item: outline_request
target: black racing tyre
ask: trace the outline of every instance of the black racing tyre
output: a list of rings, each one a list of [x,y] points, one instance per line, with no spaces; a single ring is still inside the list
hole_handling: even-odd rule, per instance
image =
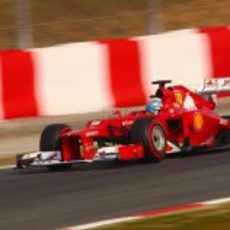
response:
[[[224,145],[229,145],[230,143],[230,131],[225,131],[222,135],[222,140]]]
[[[47,125],[42,132],[40,139],[40,142],[39,147],[40,151],[48,151],[61,150],[61,141],[60,136],[61,132],[65,129],[71,129],[69,128],[71,127],[66,124],[49,124],[51,125]]]
[[[61,151],[61,141],[60,136],[61,132],[65,130],[66,129],[71,129],[71,127],[66,124],[50,124],[45,127],[41,135],[40,140],[39,147],[40,151],[53,151],[57,150]],[[71,168],[72,165],[70,164],[60,164],[62,165],[56,164],[58,165],[53,165],[47,166],[48,169],[53,170],[63,170]]]
[[[230,120],[230,115],[225,115],[223,116],[222,117],[222,118]]]
[[[217,140],[217,142],[220,146],[223,145],[229,145],[230,143],[230,131],[228,130],[224,131],[219,135],[219,136]],[[228,120],[230,120],[230,115],[226,115],[224,116],[221,117]]]
[[[132,125],[130,129],[130,141],[137,144],[139,143],[143,144],[144,150],[144,157],[143,161],[146,162],[154,161],[157,162],[163,159],[165,156],[167,141],[166,135],[164,129],[160,123],[156,119],[149,117],[144,117],[135,121]]]
[[[230,143],[230,131],[225,130],[227,131],[222,131],[219,135],[216,140],[217,140],[216,144],[218,145],[216,146],[222,146],[229,145]]]

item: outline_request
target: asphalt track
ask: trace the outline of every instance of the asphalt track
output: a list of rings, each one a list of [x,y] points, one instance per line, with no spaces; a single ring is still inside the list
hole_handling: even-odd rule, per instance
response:
[[[187,154],[183,157],[180,155],[172,155],[160,163],[156,164],[141,164],[137,163],[81,166],[76,167],[70,171],[52,172],[43,169],[19,172],[11,169],[0,171],[0,229],[14,230],[29,229],[38,230],[56,229],[73,225],[86,223],[103,219],[118,217],[161,208],[193,202],[225,197],[229,197],[230,193],[230,150],[206,152],[201,154]]]

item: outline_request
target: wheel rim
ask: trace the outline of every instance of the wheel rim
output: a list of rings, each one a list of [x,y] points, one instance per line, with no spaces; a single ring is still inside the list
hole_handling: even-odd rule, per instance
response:
[[[165,142],[165,136],[161,127],[157,125],[158,126],[153,127],[151,135],[152,141],[152,143],[154,147],[157,151],[158,152],[164,152],[166,140]]]

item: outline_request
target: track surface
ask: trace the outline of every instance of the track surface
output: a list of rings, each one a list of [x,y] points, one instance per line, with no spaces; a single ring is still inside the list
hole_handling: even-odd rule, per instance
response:
[[[230,196],[230,150],[226,151],[212,152],[197,155],[193,154],[189,154],[185,157],[175,155],[164,161],[158,164],[140,164],[134,163],[126,165],[113,165],[81,166],[70,171],[60,172],[49,172],[45,170],[38,170],[31,172],[18,172],[11,170],[0,170],[0,229],[8,229],[12,230],[29,229],[38,230],[54,229],[98,220],[143,212],[175,205],[212,199]]]

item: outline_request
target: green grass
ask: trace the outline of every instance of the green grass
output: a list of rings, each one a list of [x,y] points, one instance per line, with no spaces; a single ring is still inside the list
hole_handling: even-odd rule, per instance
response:
[[[115,225],[107,226],[101,228],[97,228],[97,230],[140,230],[163,230],[161,229],[168,230],[225,230],[230,229],[230,204],[219,206],[214,206],[209,208],[205,208],[197,210],[183,212],[176,214],[160,216],[161,217],[148,218],[139,221],[127,222]]]

